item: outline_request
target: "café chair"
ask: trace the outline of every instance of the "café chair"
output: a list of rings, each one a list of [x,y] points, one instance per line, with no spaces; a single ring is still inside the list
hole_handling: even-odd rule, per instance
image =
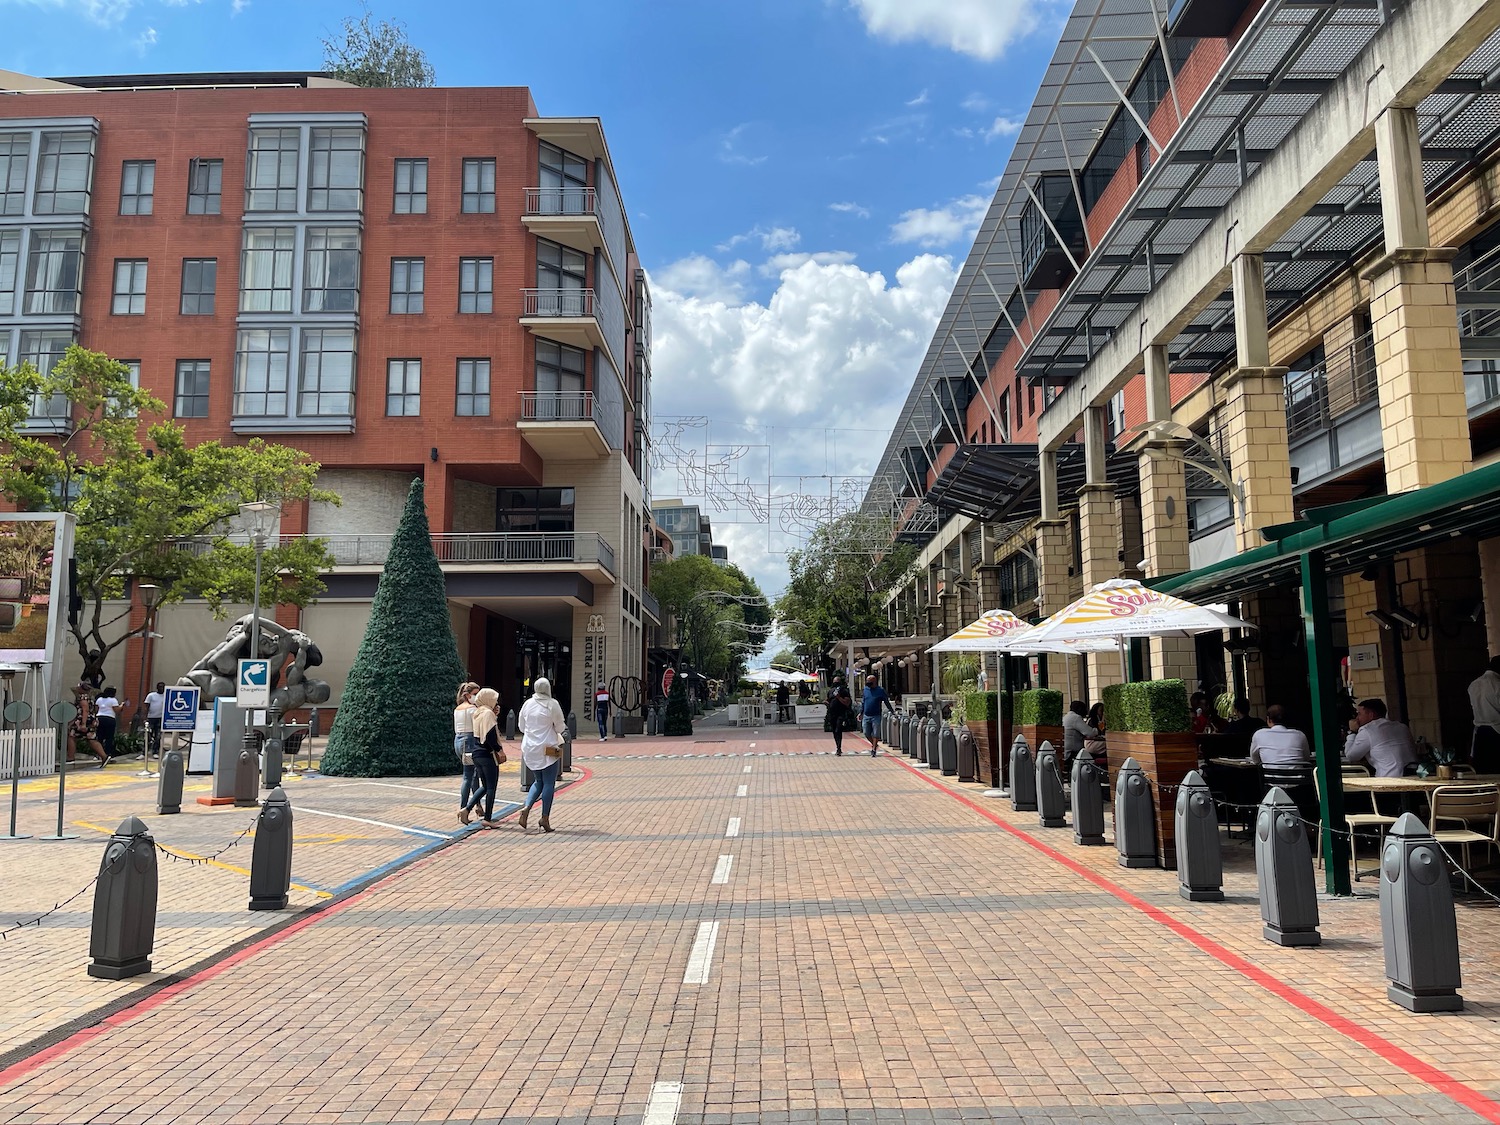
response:
[[[1462,870],[1467,874],[1471,870],[1470,849],[1474,843],[1500,848],[1500,785],[1486,785],[1441,786],[1431,792],[1429,828],[1438,843],[1444,846],[1455,844],[1461,845],[1463,858]],[[1488,833],[1475,831],[1471,824],[1488,821]],[[1458,827],[1440,827],[1444,823],[1456,823]]]
[[[1379,875],[1379,858],[1384,835],[1399,819],[1399,812],[1393,814],[1380,808],[1379,794],[1373,792],[1352,793],[1346,789],[1345,793],[1346,807],[1345,820],[1351,833],[1350,844],[1350,857],[1354,878],[1357,883],[1365,874]],[[1358,862],[1357,845],[1360,829],[1376,829],[1375,863],[1371,866],[1361,869]],[[1344,776],[1370,776],[1369,770],[1360,765],[1344,765],[1342,772]],[[1368,798],[1368,812],[1364,808],[1348,811],[1349,802],[1360,797]],[[1394,799],[1397,795],[1387,794],[1388,798]]]

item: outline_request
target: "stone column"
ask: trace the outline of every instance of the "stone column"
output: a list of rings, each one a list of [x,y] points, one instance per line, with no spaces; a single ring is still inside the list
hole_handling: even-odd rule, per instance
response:
[[[1148,576],[1153,578],[1187,571],[1190,566],[1185,480],[1185,443],[1152,437],[1142,444],[1138,454],[1143,555]],[[1172,407],[1167,346],[1151,344],[1145,352],[1145,386],[1148,421],[1172,421]],[[1161,637],[1150,639],[1151,678],[1182,678],[1192,684],[1196,671],[1195,649],[1191,638]]]
[[[1452,268],[1453,248],[1431,248],[1423,186],[1421,157],[1415,109],[1387,109],[1375,122],[1387,254],[1364,272],[1371,285],[1371,319],[1378,379],[1387,493],[1395,493],[1423,487],[1460,475],[1471,467],[1472,459]]]
[[[1079,493],[1080,539],[1083,584],[1085,591],[1096,584],[1120,575],[1120,530],[1113,486],[1108,483],[1105,461],[1106,415],[1103,407],[1090,407],[1085,416],[1085,433],[1086,483]],[[1123,681],[1117,652],[1088,655],[1089,692],[1096,700],[1103,686]]]
[[[1233,262],[1234,301],[1238,366],[1226,376],[1226,429],[1231,476],[1244,490],[1243,510],[1236,504],[1237,546],[1242,552],[1263,544],[1259,529],[1293,519],[1290,464],[1285,411],[1285,367],[1270,367],[1265,298],[1263,260],[1259,255],[1240,255]]]

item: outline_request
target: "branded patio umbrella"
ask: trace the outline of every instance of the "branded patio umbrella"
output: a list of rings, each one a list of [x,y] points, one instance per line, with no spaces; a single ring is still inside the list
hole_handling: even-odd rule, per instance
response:
[[[942,641],[932,646],[930,652],[988,652],[997,650],[999,641],[1015,631],[1029,629],[1027,622],[1006,610],[995,609],[985,612],[976,620]]]

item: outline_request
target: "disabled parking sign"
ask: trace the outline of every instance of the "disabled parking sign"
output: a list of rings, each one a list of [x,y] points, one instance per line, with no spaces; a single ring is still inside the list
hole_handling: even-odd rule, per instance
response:
[[[270,691],[269,686],[269,660],[245,658],[239,660],[238,667],[237,692],[236,704],[240,709],[269,708]]]
[[[168,733],[191,733],[196,728],[200,689],[195,686],[174,686],[166,688],[162,720],[162,731]]]

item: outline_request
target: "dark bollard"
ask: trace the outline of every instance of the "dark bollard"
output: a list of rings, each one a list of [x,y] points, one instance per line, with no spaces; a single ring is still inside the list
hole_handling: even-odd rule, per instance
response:
[[[523,794],[528,793],[531,787],[534,777],[532,772],[522,757],[520,773],[521,779],[520,789]]]
[[[88,975],[101,979],[116,980],[150,972],[158,894],[158,875],[154,841],[143,822],[131,815],[123,820],[107,845],[101,865],[94,897]]]
[[[1155,833],[1155,816],[1149,783],[1143,771],[1133,758],[1127,758],[1117,778],[1115,800],[1115,834],[1119,865],[1130,868],[1153,867],[1157,865]]]
[[[911,756],[911,739],[912,717],[909,713],[903,713],[900,719],[898,737],[898,747],[903,755],[909,757]]]
[[[1035,786],[1040,825],[1046,828],[1059,828],[1066,827],[1064,794],[1055,750],[1049,741],[1044,740],[1039,747],[1035,761]]]
[[[619,738],[625,737],[624,730],[624,717],[623,712],[616,710],[612,718],[612,737]]]
[[[646,717],[646,733],[650,736],[655,736],[659,733],[657,709],[653,706],[647,708]]]
[[[572,771],[573,767],[572,762],[574,741],[573,737],[570,736],[564,739],[560,773],[567,773]]]
[[[162,756],[159,763],[158,778],[157,814],[180,814],[184,779],[184,766],[183,757],[180,751],[173,749]]]
[[[1380,875],[1380,904],[1388,998],[1408,1010],[1421,1013],[1463,1010],[1463,1000],[1456,990],[1462,985],[1454,903],[1445,859],[1434,837],[1414,814],[1403,814],[1385,836]]]
[[[250,892],[249,909],[253,911],[282,910],[288,905],[291,876],[293,837],[292,809],[284,791],[278,786],[265,797],[255,828],[250,873]]]
[[[926,735],[926,763],[929,769],[940,770],[941,766],[940,749],[941,736],[944,726],[940,719],[929,719]]]
[[[1075,831],[1075,843],[1081,846],[1106,846],[1102,787],[1103,773],[1087,752],[1081,752],[1074,761],[1071,779],[1073,824]]]
[[[912,757],[915,763],[920,765],[925,763],[926,738],[926,718],[917,718],[912,725]]]
[[[1037,811],[1036,775],[1031,750],[1024,736],[1017,734],[1010,752],[1011,796],[1013,811]]]
[[[568,738],[576,738],[578,727],[576,712],[570,710],[566,716],[565,725]]]
[[[261,788],[271,789],[280,785],[284,770],[284,743],[280,738],[267,736],[262,753]]]
[[[258,755],[254,749],[241,749],[235,765],[233,793],[235,807],[254,807],[259,803],[257,799],[258,787]]]
[[[956,733],[950,725],[944,724],[940,727],[939,742],[939,761],[941,772],[944,776],[956,776],[958,771],[957,762],[958,751]]]
[[[505,725],[505,738],[508,740],[514,740],[517,736],[517,712],[513,707],[506,716]]]
[[[1263,800],[1257,813],[1255,855],[1264,938],[1283,947],[1320,945],[1319,918],[1311,853],[1306,829],[1301,821],[1295,801],[1281,787],[1273,787]]]
[[[1222,883],[1223,879],[1221,844],[1216,807],[1210,789],[1197,770],[1189,772],[1179,786],[1175,808],[1175,829],[1181,898],[1191,901],[1223,901]]]
[[[957,737],[957,762],[958,780],[965,782],[977,781],[977,747],[971,731],[966,727],[961,727]]]

